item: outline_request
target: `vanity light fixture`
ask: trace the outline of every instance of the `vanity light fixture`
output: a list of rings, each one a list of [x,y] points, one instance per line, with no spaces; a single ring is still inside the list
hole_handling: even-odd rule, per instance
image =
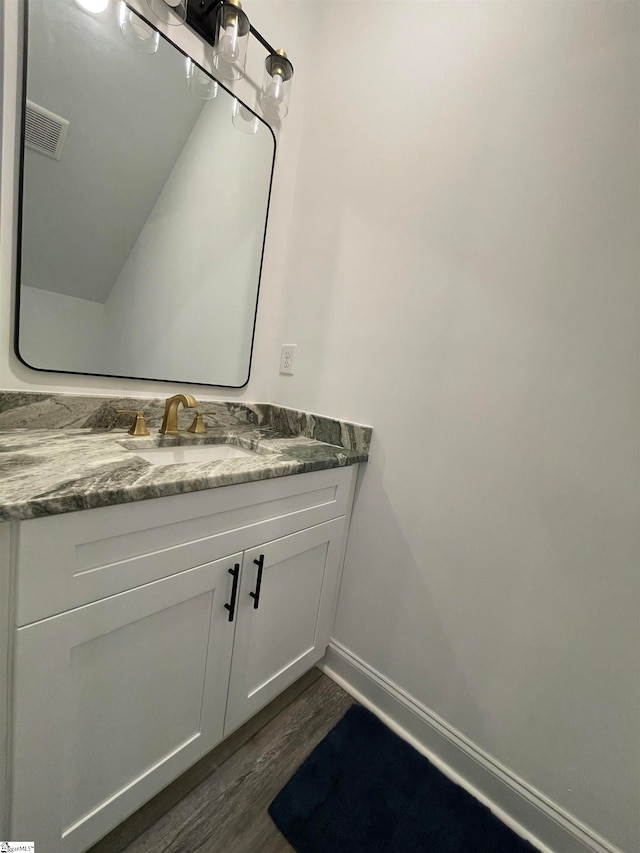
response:
[[[213,49],[213,65],[223,78],[230,80],[237,80],[244,77],[247,50],[250,32],[250,24],[247,16],[242,9],[240,0],[223,0],[217,7],[215,18],[215,39]]]
[[[257,133],[259,125],[258,116],[236,99],[234,98],[232,106],[232,122],[235,128],[244,133],[251,134]]]
[[[180,25],[185,23],[187,16],[187,0],[146,0],[148,6],[153,13],[161,20],[170,25]]]
[[[212,58],[213,66],[222,78],[233,81],[241,79],[245,73],[245,65],[249,36],[253,36],[268,52],[265,64],[265,75],[258,101],[259,106],[264,115],[272,119],[283,119],[288,113],[292,77],[294,72],[292,64],[283,50],[275,50],[250,22],[239,0],[147,0],[147,5],[161,20],[176,23],[183,21],[207,42],[213,49]],[[238,117],[241,124],[243,121],[239,107],[232,118]]]
[[[291,84],[291,79],[293,75],[293,67],[284,50],[276,50],[275,53],[270,54],[265,61],[265,72],[259,100],[260,107],[265,115],[271,118],[280,119],[287,115]]]
[[[120,0],[118,10],[118,15],[119,25],[121,33],[129,45],[133,47],[137,52],[144,54],[153,54],[157,52],[159,45],[159,33],[150,26],[138,15],[130,8],[126,4],[124,0]]]
[[[208,74],[196,64],[195,64],[191,58],[187,58],[186,63],[186,74],[187,84],[192,93],[203,100],[211,100],[217,97],[219,89],[218,83]]]

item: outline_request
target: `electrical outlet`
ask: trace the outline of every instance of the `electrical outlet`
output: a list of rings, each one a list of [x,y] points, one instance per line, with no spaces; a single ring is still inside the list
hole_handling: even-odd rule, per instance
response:
[[[280,374],[292,375],[294,371],[293,367],[296,345],[284,344],[283,343],[281,352],[280,369]]]

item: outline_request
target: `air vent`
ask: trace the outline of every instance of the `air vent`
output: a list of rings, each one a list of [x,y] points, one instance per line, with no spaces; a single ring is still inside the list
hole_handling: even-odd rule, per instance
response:
[[[25,119],[25,142],[26,146],[40,153],[57,160],[61,158],[63,148],[67,134],[69,125],[68,121],[36,104],[27,100]]]

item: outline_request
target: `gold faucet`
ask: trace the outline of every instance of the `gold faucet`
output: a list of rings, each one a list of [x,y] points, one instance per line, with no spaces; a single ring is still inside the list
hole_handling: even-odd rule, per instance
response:
[[[186,394],[178,394],[166,399],[164,415],[162,423],[159,432],[166,435],[178,435],[178,429],[177,420],[178,406],[182,403],[184,407],[192,408],[197,406],[197,402],[193,396]]]

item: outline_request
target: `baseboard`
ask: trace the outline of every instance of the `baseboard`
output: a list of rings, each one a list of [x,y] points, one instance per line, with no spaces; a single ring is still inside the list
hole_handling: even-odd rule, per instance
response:
[[[318,666],[362,704],[376,714],[394,731],[409,742],[450,778],[471,793],[517,833],[546,853],[623,853],[619,849],[507,769],[441,718],[336,641],[332,641],[325,657]]]

